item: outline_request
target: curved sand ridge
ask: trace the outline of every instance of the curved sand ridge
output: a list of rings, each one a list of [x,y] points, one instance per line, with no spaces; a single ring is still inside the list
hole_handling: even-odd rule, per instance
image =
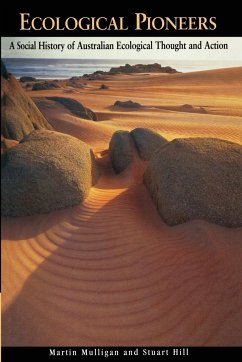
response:
[[[214,80],[209,88],[210,73],[206,78],[207,95],[198,92],[193,95],[198,103],[187,100],[181,102],[177,82],[166,94],[150,89],[143,93],[145,86],[165,87],[159,76],[153,75],[142,83],[135,83],[133,79],[142,80],[142,76],[124,76],[123,81],[116,75],[107,83],[110,89],[96,92],[100,85],[98,81],[90,81],[90,90],[83,90],[72,96],[100,114],[105,115],[100,122],[90,122],[66,113],[48,110],[51,123],[57,130],[75,135],[95,148],[97,157],[104,168],[104,173],[82,205],[49,214],[25,218],[3,218],[2,268],[3,272],[3,345],[94,345],[98,346],[113,345],[240,345],[242,337],[242,294],[241,281],[242,229],[229,229],[201,221],[195,221],[169,228],[160,218],[142,182],[142,177],[145,164],[135,155],[133,162],[126,171],[117,176],[113,173],[105,150],[114,131],[118,129],[132,129],[138,127],[148,127],[158,131],[170,140],[177,136],[206,135],[241,142],[241,113],[235,116],[211,114],[196,114],[157,110],[131,111],[117,112],[108,108],[117,99],[132,99],[142,104],[161,104],[167,100],[172,91],[179,104],[190,103],[196,106],[204,106],[204,101],[217,106],[223,100],[228,113],[231,99],[241,110],[240,92],[234,88],[241,71],[237,70],[236,77],[225,71],[225,78],[230,79],[225,90],[220,86],[214,101],[211,96],[211,89],[216,89]],[[51,92],[42,91],[34,96],[63,95],[62,90]],[[185,76],[177,74],[169,78]],[[139,88],[136,94],[132,87]]]

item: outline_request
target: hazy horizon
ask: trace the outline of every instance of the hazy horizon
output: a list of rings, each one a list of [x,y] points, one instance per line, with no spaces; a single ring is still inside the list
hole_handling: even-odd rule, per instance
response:
[[[159,63],[162,67],[169,66],[180,72],[185,72],[183,73],[199,71],[235,67],[239,64],[224,61],[221,63],[217,61],[197,60],[177,60],[169,59],[169,60],[153,59],[93,59],[47,58],[2,58],[9,72],[18,78],[25,76],[30,76],[41,79],[67,79],[73,76],[82,76],[86,74],[94,73],[96,71],[108,71],[113,67],[121,66],[128,63],[128,64],[133,65],[138,63],[147,64]]]

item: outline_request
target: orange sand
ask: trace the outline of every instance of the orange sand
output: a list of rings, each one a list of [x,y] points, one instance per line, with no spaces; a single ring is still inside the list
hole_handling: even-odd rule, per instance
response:
[[[81,120],[60,107],[45,110],[45,114],[56,130],[74,135],[90,144],[94,148],[98,160],[103,166],[103,175],[86,200],[82,205],[49,214],[23,218],[3,218],[2,276],[3,345],[87,345],[91,346],[126,345],[200,345],[241,345],[242,336],[242,228],[230,229],[198,220],[174,227],[168,227],[160,218],[142,182],[142,176],[145,165],[137,156],[127,170],[118,176],[113,174],[106,151],[111,135],[117,129],[132,129],[139,126],[152,128],[170,140],[177,137],[205,136],[222,138],[242,144],[242,67],[222,70],[169,75],[155,74],[118,75],[104,81],[87,81],[88,89],[78,89],[76,93],[66,94],[63,90],[27,92],[34,97],[57,95],[73,97],[99,114],[99,122]],[[149,107],[139,110],[115,110],[112,106],[115,100],[128,100],[129,98]],[[178,107],[186,103],[207,109],[208,114],[202,114],[174,111],[174,106]],[[107,91],[98,89],[103,82],[110,87]]]

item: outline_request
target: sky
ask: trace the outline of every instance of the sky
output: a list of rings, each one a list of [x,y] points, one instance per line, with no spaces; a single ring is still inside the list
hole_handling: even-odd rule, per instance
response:
[[[61,58],[66,59],[70,58],[75,59],[105,59],[109,58],[116,59],[156,59],[191,60],[222,61],[226,62],[227,67],[231,61],[231,66],[239,65],[242,66],[242,37],[200,37],[162,37],[135,37],[131,38],[123,37],[120,38],[116,37],[111,38],[107,37],[102,38],[98,37],[55,37],[44,37],[40,38],[36,37],[17,37],[13,38],[9,37],[2,37],[1,43],[2,58]],[[49,44],[63,44],[65,50],[61,51],[62,47],[58,50],[35,50],[17,49],[18,41],[22,48],[25,44],[31,44],[35,41],[38,49],[39,42],[45,41]],[[114,50],[78,50],[76,46],[80,43],[92,43],[99,44],[103,40],[107,44],[114,44]],[[143,44],[153,42],[153,50],[143,50],[139,51],[127,49],[116,49],[117,42],[121,42],[124,46],[131,41],[133,44],[142,42]],[[177,44],[180,42],[186,45],[186,49],[180,49],[179,51],[164,49],[156,49],[156,41],[163,41],[164,44]],[[228,44],[228,49],[203,49],[207,41],[210,44],[219,42],[219,44]],[[201,40],[202,49],[189,49],[189,44],[198,44]],[[74,42],[76,43],[74,49],[67,49],[68,45]],[[11,42],[15,49],[10,49]]]

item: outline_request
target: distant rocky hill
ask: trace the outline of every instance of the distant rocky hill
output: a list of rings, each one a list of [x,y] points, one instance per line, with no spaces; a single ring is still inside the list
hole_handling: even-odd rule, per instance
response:
[[[135,73],[169,73],[171,74],[179,72],[175,69],[169,66],[163,67],[159,64],[158,63],[154,63],[152,64],[139,64],[133,65],[125,64],[124,66],[114,67],[110,69],[109,73]]]
[[[162,67],[161,65],[157,63],[152,63],[154,64],[138,64],[134,65],[126,64],[123,66],[115,67],[111,68],[108,72],[102,71],[95,71],[94,73],[88,74],[84,74],[83,77],[86,78],[86,77],[94,79],[99,78],[106,75],[125,74],[140,73],[165,73],[170,74],[179,73],[177,70],[169,66]]]

